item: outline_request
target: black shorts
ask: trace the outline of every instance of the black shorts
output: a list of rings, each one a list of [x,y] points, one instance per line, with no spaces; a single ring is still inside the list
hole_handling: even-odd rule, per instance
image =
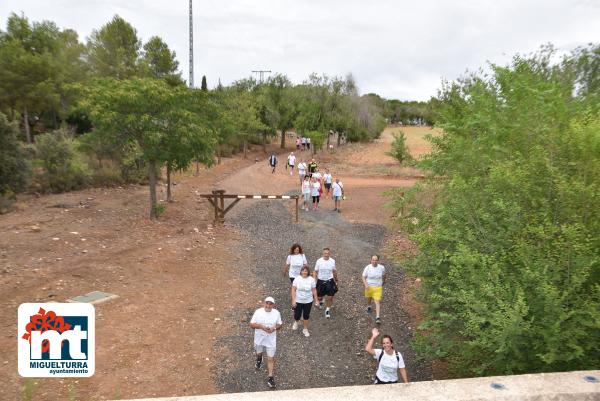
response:
[[[320,197],[321,196],[312,196],[312,199],[313,203],[319,203]]]
[[[381,381],[376,375],[375,379],[374,384],[393,384],[398,383],[398,381],[388,382]]]
[[[309,320],[311,308],[312,308],[312,302],[310,303],[297,303],[295,308],[294,311],[294,320],[296,321],[300,320],[301,315],[304,320]]]
[[[292,285],[295,279],[294,277],[289,277],[290,279],[290,283],[291,281]]]
[[[330,189],[332,184],[330,183],[325,183],[324,186],[326,189]]]
[[[317,280],[317,283],[316,288],[318,297],[329,296],[334,296],[337,291],[337,286],[334,280],[332,279],[331,279],[326,281],[322,280]]]

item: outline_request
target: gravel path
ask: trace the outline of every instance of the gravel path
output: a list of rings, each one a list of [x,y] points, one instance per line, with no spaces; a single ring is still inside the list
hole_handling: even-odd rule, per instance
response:
[[[301,211],[301,224],[294,224],[288,203],[277,201],[261,201],[250,204],[227,218],[246,236],[239,253],[248,264],[239,267],[240,276],[253,285],[263,296],[271,295],[275,297],[284,325],[277,335],[277,348],[275,374],[278,389],[305,388],[367,384],[371,382],[376,369],[376,361],[370,358],[364,348],[375,318],[366,314],[360,276],[371,255],[381,248],[385,232],[384,226],[352,223],[328,208],[314,212]],[[338,268],[340,290],[335,296],[331,319],[325,319],[323,311],[313,307],[311,314],[311,337],[305,338],[300,330],[291,331],[292,319],[289,278],[281,276],[290,245],[298,241],[302,246],[312,270],[324,246],[330,247]],[[237,310],[225,318],[237,323],[233,335],[220,338],[215,345],[218,354],[223,355],[222,362],[216,361],[214,373],[218,387],[225,392],[245,392],[267,390],[265,368],[255,372],[252,352],[253,330],[248,326],[252,314],[258,306],[253,298],[245,309]],[[416,360],[415,354],[408,345],[411,335],[411,328],[407,326],[407,316],[399,306],[403,271],[397,266],[382,258],[388,274],[387,283],[383,293],[381,333],[390,334],[405,360],[410,381],[431,380],[430,366]]]

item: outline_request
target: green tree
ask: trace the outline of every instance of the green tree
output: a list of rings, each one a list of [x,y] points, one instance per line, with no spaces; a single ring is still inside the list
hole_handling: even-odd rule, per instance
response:
[[[9,123],[5,115],[0,112],[0,197],[11,197],[24,189],[30,173],[28,164],[21,146],[17,138],[18,129],[15,123]]]
[[[33,140],[30,125],[30,115],[33,110],[55,107],[59,102],[59,97],[55,90],[56,78],[56,71],[53,61],[53,55],[58,49],[57,38],[60,32],[53,23],[45,22],[31,25],[26,17],[13,14],[9,16],[6,32],[0,32],[0,104],[4,104],[11,112],[11,116],[14,120],[14,111],[18,110],[21,114],[27,142],[32,144]]]
[[[94,30],[91,35],[88,42],[88,61],[92,71],[96,75],[102,77],[111,77],[119,79],[126,79],[134,77],[138,74],[138,59],[141,45],[141,41],[137,38],[137,32],[133,26],[117,15],[115,15],[111,21],[100,28],[100,30]]]
[[[201,90],[207,92],[208,90],[206,77],[204,74],[202,77],[201,86]]]
[[[600,114],[589,105],[587,89],[577,86],[578,75],[573,67],[579,64],[577,53],[561,64],[552,64],[553,50],[547,48],[530,57],[518,56],[506,67],[492,65],[492,74],[485,76],[475,74],[445,85],[438,98],[437,118],[444,135],[430,138],[434,150],[421,165],[430,169],[434,179],[402,200],[397,198],[396,206],[412,205],[410,213],[402,221],[421,251],[408,265],[412,274],[423,278],[423,298],[428,308],[426,318],[420,327],[418,346],[428,356],[445,358],[457,375],[485,375],[592,369],[600,363],[600,231]],[[588,77],[592,83],[598,77]]]
[[[202,108],[197,99],[189,96],[196,96],[197,91],[191,92],[184,87],[171,87],[162,80],[144,79],[137,79],[119,81],[112,79],[99,80],[85,89],[85,98],[82,107],[88,110],[95,127],[94,134],[105,136],[107,140],[123,147],[133,145],[140,149],[142,159],[147,163],[150,195],[150,218],[157,218],[156,173],[164,163],[171,163],[178,167],[182,167],[193,158],[204,159],[206,154],[212,153],[214,142],[209,130],[203,129],[203,124],[196,111]]]
[[[297,112],[293,98],[293,94],[292,85],[289,79],[285,75],[277,74],[268,78],[265,87],[265,93],[268,106],[271,110],[272,114],[272,120],[274,127],[280,131],[281,135],[281,149],[285,148],[285,134],[288,129],[293,128]]]
[[[408,148],[406,144],[406,140],[404,132],[400,131],[398,133],[394,132],[393,135],[394,139],[391,146],[392,148],[391,152],[386,153],[395,158],[402,165],[406,162],[411,162],[413,159]]]
[[[145,76],[166,80],[170,85],[185,85],[178,70],[179,63],[176,59],[176,53],[170,50],[167,44],[160,38],[154,35],[143,47],[143,52],[140,63]]]

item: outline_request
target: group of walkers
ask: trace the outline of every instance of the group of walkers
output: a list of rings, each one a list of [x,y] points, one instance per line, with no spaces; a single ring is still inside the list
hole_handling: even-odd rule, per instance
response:
[[[301,137],[297,136],[296,139],[296,149],[299,151],[310,150],[311,148],[311,139],[308,137]]]
[[[318,210],[321,198],[331,198],[334,202],[334,206],[333,211],[341,212],[341,202],[345,197],[343,184],[338,177],[334,180],[328,168],[322,174],[317,163],[313,157],[308,164],[304,159],[300,159],[297,168],[301,186],[301,190],[303,202],[301,208],[306,211],[313,210]],[[292,177],[295,168],[297,157],[292,151],[287,157],[286,168]],[[277,155],[273,152],[268,159],[268,163],[274,174],[278,161]]]
[[[340,205],[343,198],[344,200],[344,189],[343,184],[338,177],[334,180],[329,170],[325,169],[324,175],[319,170],[318,165],[313,158],[308,165],[302,161],[298,166],[299,173],[301,184],[301,188],[303,199],[302,209],[308,211],[312,206],[312,210],[318,210],[321,198],[330,198],[334,200],[334,211],[341,212]]]
[[[291,283],[290,291],[293,319],[292,330],[296,332],[302,319],[302,332],[305,337],[310,337],[310,316],[313,305],[324,312],[325,319],[331,319],[334,296],[338,291],[339,279],[335,260],[331,256],[330,248],[323,248],[322,255],[315,263],[312,273],[305,255],[300,244],[295,243],[291,247],[283,269],[283,274]],[[275,307],[275,299],[269,295],[264,302],[264,306],[255,311],[249,324],[254,330],[254,344],[256,355],[255,368],[260,369],[263,362],[263,354],[266,353],[268,377],[267,383],[269,387],[275,387],[274,374],[274,360],[276,348],[276,334],[283,326],[280,312]],[[378,328],[373,328],[371,336],[364,349],[379,362],[374,384],[398,383],[398,372],[406,384],[408,379],[402,355],[393,349],[393,339],[388,335],[384,335],[381,342],[382,348],[377,349],[373,348],[375,340],[379,335]],[[375,324],[381,324],[381,302],[386,276],[385,267],[379,263],[379,255],[372,255],[370,263],[363,270],[361,275],[366,303],[366,311],[369,315],[373,313],[372,304],[375,303]]]

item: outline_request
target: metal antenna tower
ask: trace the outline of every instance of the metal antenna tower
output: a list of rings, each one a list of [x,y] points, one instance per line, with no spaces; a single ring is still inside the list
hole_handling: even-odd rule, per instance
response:
[[[269,70],[253,70],[252,73],[258,73],[259,75],[259,81],[261,84],[263,83],[264,73],[271,73],[271,71]]]
[[[193,59],[193,19],[192,4],[192,0],[189,0],[189,87],[192,88],[194,87],[194,73],[193,68],[194,64]]]

